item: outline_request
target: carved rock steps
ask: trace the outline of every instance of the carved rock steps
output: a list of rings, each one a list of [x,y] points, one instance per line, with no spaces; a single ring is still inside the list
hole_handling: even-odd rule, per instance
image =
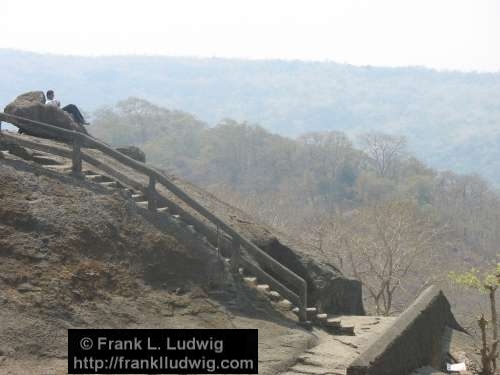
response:
[[[355,335],[354,326],[342,326],[340,319],[336,319],[318,311],[317,307],[308,307],[306,310],[307,321],[301,324],[309,329],[313,324],[320,327],[333,334],[338,335]],[[297,315],[299,314],[299,308],[294,306],[290,301],[282,297],[279,292],[272,290],[269,284],[259,284],[257,277],[250,275],[245,275],[245,270],[239,267],[238,272],[242,278],[243,283],[248,287],[254,289],[259,293],[267,297],[281,309],[286,310],[290,310]],[[121,184],[120,182],[106,175],[90,170],[84,170],[83,175],[86,180],[93,182],[110,189],[119,189],[125,191],[136,204],[138,207],[148,209],[148,204],[147,198],[142,192],[138,192]],[[70,172],[72,167],[68,164],[64,164],[47,154],[33,153],[32,160],[51,170],[61,172]],[[185,225],[186,229],[194,234],[198,233],[195,226],[183,222],[181,216],[177,214],[170,214],[168,207],[159,207],[155,211],[160,214],[167,214],[175,222],[181,225]],[[228,264],[232,263],[230,258],[223,259]],[[2,155],[8,155],[8,151],[2,151]],[[207,240],[206,236],[200,234],[206,242]]]

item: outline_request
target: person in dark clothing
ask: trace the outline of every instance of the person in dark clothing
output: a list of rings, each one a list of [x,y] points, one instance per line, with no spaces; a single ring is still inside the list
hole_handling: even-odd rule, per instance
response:
[[[71,115],[74,121],[81,125],[89,125],[89,123],[85,121],[85,120],[82,114],[76,105],[73,104],[69,104],[62,108],[62,110],[63,110]],[[55,99],[54,91],[52,90],[48,90],[46,94],[47,99],[45,104],[55,106],[59,108],[60,107],[60,103],[59,101]]]
[[[62,108],[62,110],[63,110],[71,115],[75,121],[79,124],[84,125],[88,125],[89,123],[85,121],[84,117],[83,116],[77,106],[73,104],[69,104]]]

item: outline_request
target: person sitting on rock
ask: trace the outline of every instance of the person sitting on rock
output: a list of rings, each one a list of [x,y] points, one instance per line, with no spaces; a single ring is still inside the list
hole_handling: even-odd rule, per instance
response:
[[[48,105],[54,106],[60,108],[60,103],[54,96],[54,91],[52,90],[48,90],[46,94],[46,100],[45,104]]]
[[[76,105],[73,104],[69,104],[62,108],[62,110],[70,114],[74,121],[81,125],[89,125],[89,123],[85,121],[85,120],[82,114]],[[45,104],[48,105],[56,106],[56,107],[60,108],[60,103],[56,98],[55,100],[54,91],[52,90],[48,90],[46,94],[47,99]]]

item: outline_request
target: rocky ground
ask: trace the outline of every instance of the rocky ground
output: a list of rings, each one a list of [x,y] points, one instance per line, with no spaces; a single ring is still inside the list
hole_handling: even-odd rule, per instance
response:
[[[124,193],[44,168],[34,162],[9,155],[0,159],[0,374],[67,374],[67,328],[259,328],[259,373],[296,375],[333,374],[343,375],[349,363],[387,328],[394,319],[359,316],[341,316],[342,323],[355,326],[355,336],[334,336],[316,328],[311,332],[300,329],[290,315],[273,309],[268,299],[234,281],[225,264],[217,257],[215,249],[174,222],[137,207],[131,199]],[[171,177],[188,193],[255,242],[273,240],[275,233],[253,221],[250,217],[187,182]],[[144,177],[125,169],[108,157],[105,162],[137,181],[147,183]],[[168,191],[158,186],[159,191],[167,195]],[[281,243],[290,243],[278,236]],[[460,350],[465,346],[460,343],[456,345]]]
[[[283,375],[299,375],[303,374],[318,375],[345,375],[347,366],[364,350],[396,319],[392,317],[352,316],[341,316],[340,318],[344,324],[351,324],[356,327],[355,336],[333,336],[319,330],[315,332],[318,337],[318,344],[312,348],[308,349],[298,358],[297,362],[286,371]]]
[[[33,163],[7,158],[0,161],[0,374],[67,374],[67,328],[259,328],[259,361],[260,373],[272,374],[287,369],[305,349],[318,339],[271,309],[267,301],[251,293],[237,290],[218,258],[199,242],[180,240],[176,228],[170,224],[144,217],[131,201],[104,188],[41,168]]]

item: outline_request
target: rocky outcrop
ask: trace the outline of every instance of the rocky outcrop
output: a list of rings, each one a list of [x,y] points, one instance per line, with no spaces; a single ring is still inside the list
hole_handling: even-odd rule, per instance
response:
[[[206,191],[175,176],[169,175],[170,180],[187,193],[194,199],[268,254],[297,274],[304,278],[308,285],[308,307],[319,307],[322,312],[331,314],[360,315],[365,315],[362,300],[362,290],[360,281],[345,276],[341,271],[329,262],[328,258],[320,254],[311,246],[264,224],[258,222],[248,214],[241,210],[224,202]],[[231,246],[230,241],[223,241],[217,245],[224,256],[231,256]],[[286,285],[286,282],[263,264],[260,267]],[[202,221],[203,217],[197,216]],[[182,205],[181,201],[176,201]],[[252,259],[257,263],[257,259]],[[291,286],[287,285],[295,291]]]
[[[93,183],[50,171],[35,165],[7,157],[0,165],[0,374],[61,374],[67,372],[67,327],[92,328],[120,327],[124,329],[160,327],[164,328],[229,329],[252,327],[259,330],[259,374],[270,375],[284,371],[308,348],[315,345],[317,338],[279,315],[259,297],[250,293],[240,294],[238,286],[224,271],[224,265],[204,242],[187,229],[173,223],[167,216],[145,215],[130,203],[124,204],[121,194],[113,194],[95,187]],[[37,140],[46,144],[54,142]]]
[[[64,129],[76,131],[87,134],[86,130],[83,126],[76,123],[69,114],[61,109],[54,106],[45,105],[45,94],[41,91],[32,91],[20,95],[12,102],[7,105],[4,110],[5,113],[18,116],[45,123]],[[62,137],[55,137],[47,130],[27,128],[20,123],[16,124],[22,133],[45,138],[55,138],[59,139]]]
[[[272,237],[268,238],[262,236],[252,239],[261,249],[307,281],[308,287],[308,305],[319,307],[321,312],[331,314],[364,315],[365,313],[362,301],[362,289],[360,281],[344,276],[341,271],[334,266],[320,261],[305,254],[298,248],[291,243],[287,243],[285,238]],[[261,267],[271,274],[273,274],[273,270],[268,268],[262,263]]]
[[[118,151],[126,155],[135,160],[145,163],[146,161],[146,156],[144,152],[139,148],[135,146],[125,146],[115,149]]]

